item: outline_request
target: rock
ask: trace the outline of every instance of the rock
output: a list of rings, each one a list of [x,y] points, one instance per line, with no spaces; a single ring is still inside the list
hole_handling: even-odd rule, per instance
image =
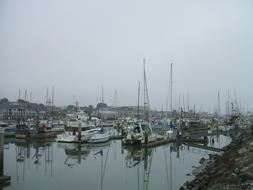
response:
[[[239,168],[235,168],[234,172],[237,174],[239,174],[241,172]]]
[[[202,157],[199,162],[201,164],[203,164],[206,159],[203,157]]]
[[[234,173],[230,174],[235,177],[238,176]]]
[[[244,147],[238,150],[239,155],[240,154],[243,154],[247,152],[247,148]]]
[[[232,140],[231,144],[227,146],[222,150],[226,151],[221,155],[216,154],[214,155],[210,154],[209,159],[201,158],[199,162],[201,165],[200,167],[193,167],[193,171],[196,172],[196,178],[193,181],[185,183],[181,190],[195,189],[208,189],[212,190],[223,189],[235,190],[242,189],[251,189],[253,182],[253,136],[249,135],[247,130],[239,131],[237,130],[231,133]],[[195,171],[200,170],[201,166],[203,167],[204,163],[206,163],[206,165],[200,173]],[[245,188],[249,186],[247,185],[250,185],[250,188]]]
[[[240,178],[240,180],[242,183],[247,182],[251,182],[252,184],[253,177],[253,173],[249,172],[245,172],[247,173],[244,173],[239,176]]]

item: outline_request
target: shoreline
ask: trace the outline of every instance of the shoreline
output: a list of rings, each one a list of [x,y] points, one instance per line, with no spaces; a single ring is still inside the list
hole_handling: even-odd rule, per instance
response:
[[[231,189],[229,190],[238,189],[251,189],[253,186],[253,140],[252,131],[249,129],[238,129],[232,131],[231,136],[232,140],[230,144],[224,147],[223,148],[223,154],[209,154],[209,158],[205,160],[206,165],[190,182],[186,181],[182,187],[180,187],[180,190],[197,190],[208,189],[212,190],[219,189]]]

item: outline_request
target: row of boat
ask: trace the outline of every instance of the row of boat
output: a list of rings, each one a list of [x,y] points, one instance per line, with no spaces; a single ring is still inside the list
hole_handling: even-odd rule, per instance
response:
[[[17,125],[10,125],[6,123],[2,122],[0,123],[0,127],[4,129],[5,137],[14,137],[18,139],[54,139],[58,142],[81,142],[96,143],[105,142],[110,139],[110,134],[108,130],[103,127],[97,127],[94,125],[89,125],[77,119],[75,121],[73,120],[69,121],[64,125],[60,127],[52,127],[49,122],[39,122],[35,123],[29,122],[18,123]]]

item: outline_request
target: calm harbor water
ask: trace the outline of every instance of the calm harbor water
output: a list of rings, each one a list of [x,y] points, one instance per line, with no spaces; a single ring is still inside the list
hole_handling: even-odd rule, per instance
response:
[[[29,190],[34,189],[38,190],[51,189],[72,190],[76,189],[99,190],[126,190],[133,189],[137,190],[142,189],[160,189],[168,189],[172,190],[177,189],[186,181],[192,179],[191,173],[195,166],[199,166],[199,160],[203,157],[207,158],[209,154],[213,152],[184,145],[169,144],[151,149],[143,149],[123,147],[120,140],[114,140],[104,144],[97,145],[60,143],[54,142],[33,141],[29,142],[25,141],[15,141],[15,139],[6,139],[4,147],[4,175],[11,175],[11,184],[3,189],[10,190]],[[220,148],[230,143],[231,139],[222,135],[220,136],[214,136],[213,139],[209,137],[210,146],[214,146]]]

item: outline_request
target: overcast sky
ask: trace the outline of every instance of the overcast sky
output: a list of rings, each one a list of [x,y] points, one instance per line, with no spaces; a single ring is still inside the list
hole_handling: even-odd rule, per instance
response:
[[[170,77],[170,63],[173,62],[173,108],[178,105],[180,95],[186,99],[188,92],[191,108],[194,103],[199,111],[213,111],[217,103],[217,94],[220,90],[222,110],[227,99],[227,93],[229,88],[231,98],[234,99],[235,93],[244,108],[253,109],[253,0],[247,0],[21,0],[0,0],[0,98],[7,97],[11,100],[17,100],[19,89],[22,89],[22,98],[26,88],[29,95],[32,90],[32,101],[37,102],[45,102],[46,88],[55,86],[55,104],[60,105],[73,104],[73,100],[78,101],[80,105],[95,105],[101,98],[101,87],[104,86],[104,101],[110,105],[115,102],[119,105],[137,105],[137,96],[138,80],[143,81],[143,70],[142,59],[146,59],[147,80],[151,107],[158,110],[165,109]],[[117,89],[117,98],[113,97]]]

